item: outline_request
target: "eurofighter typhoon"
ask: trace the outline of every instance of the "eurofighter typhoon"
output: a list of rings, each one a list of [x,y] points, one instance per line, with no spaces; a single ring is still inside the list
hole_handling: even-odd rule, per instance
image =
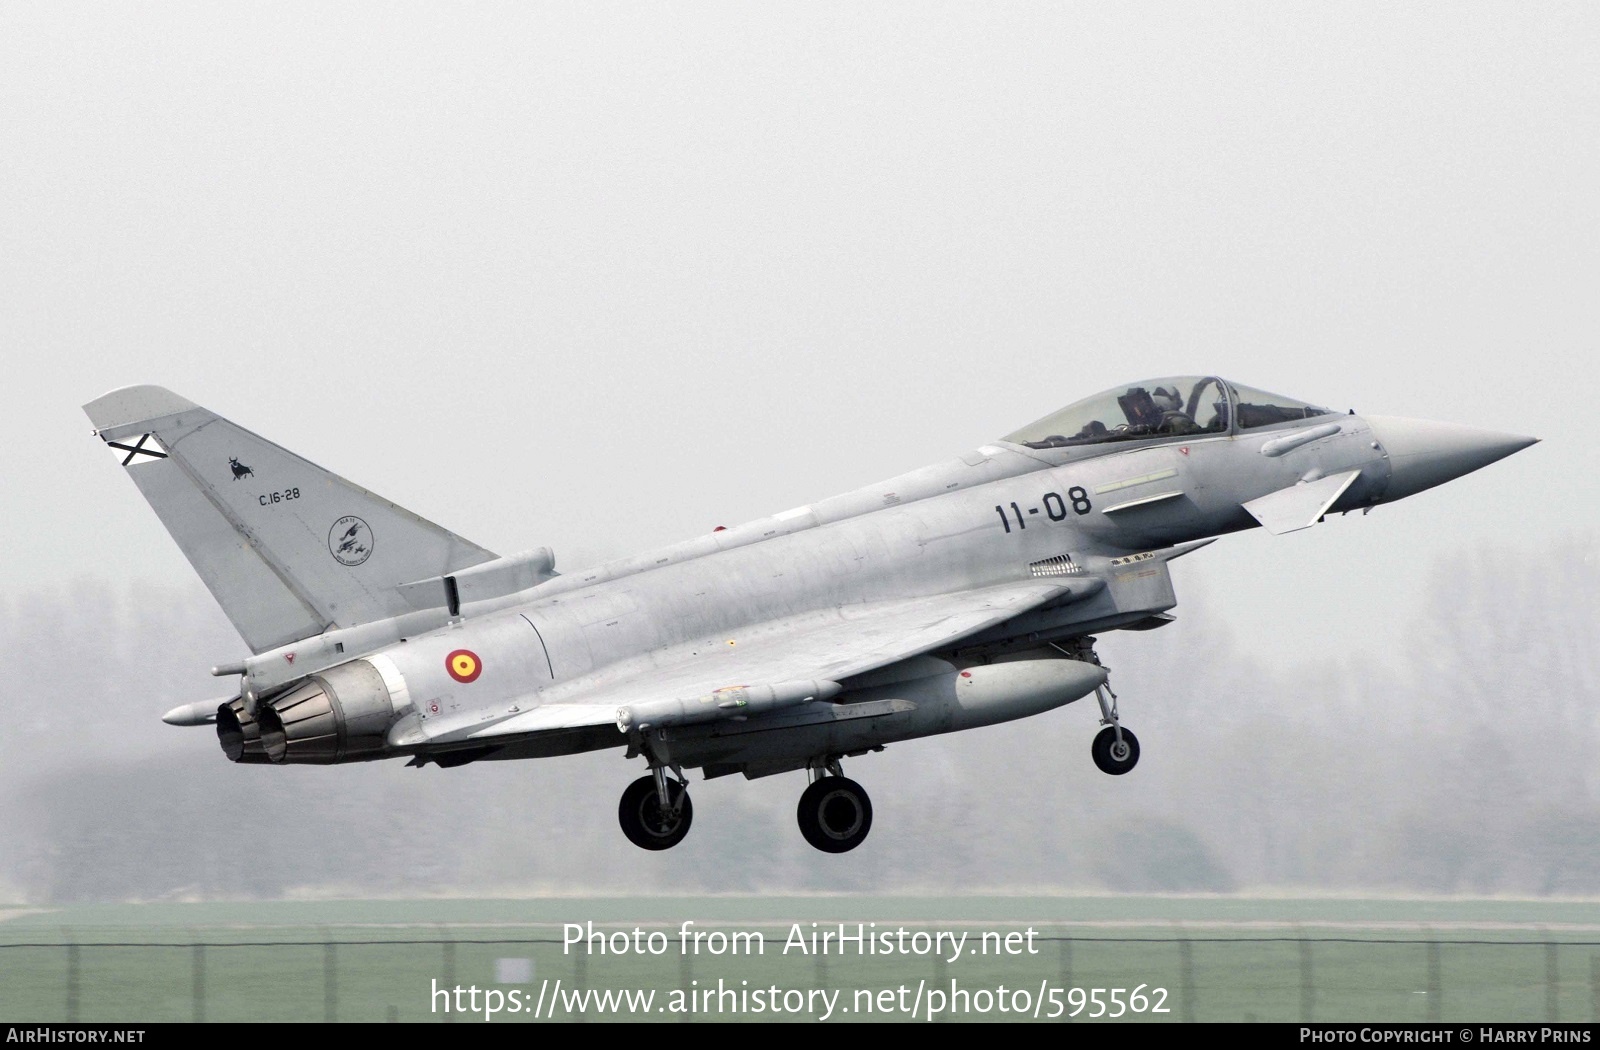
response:
[[[618,819],[627,838],[647,850],[672,848],[689,832],[693,813],[685,770],[752,778],[803,770],[810,780],[797,805],[801,834],[817,849],[838,854],[859,846],[873,825],[870,798],[840,764],[891,743],[1032,716],[1094,694],[1103,718],[1089,752],[1104,773],[1127,774],[1140,756],[1094,648],[1097,633],[1162,627],[1176,603],[1168,565],[1221,535],[1259,525],[1277,535],[1311,527],[1323,518],[1404,498],[1500,460],[1537,440],[1440,422],[1346,414],[1210,377],[1172,377],[1130,384],[1075,403],[988,446],[868,487],[597,568],[561,575],[548,548],[503,557],[410,513],[169,391],[152,385],[118,389],[84,406],[98,434],[114,451],[254,655],[211,671],[240,681],[235,696],[168,711],[171,725],[214,725],[225,755],[237,763],[325,764],[395,758],[444,767],[617,748],[649,769],[622,792]]]

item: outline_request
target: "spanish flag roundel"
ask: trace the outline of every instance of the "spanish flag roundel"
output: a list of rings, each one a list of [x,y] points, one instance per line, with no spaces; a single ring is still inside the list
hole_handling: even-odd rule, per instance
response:
[[[465,649],[451,651],[446,658],[446,669],[453,679],[461,683],[471,683],[478,678],[482,670],[482,664],[476,653]]]

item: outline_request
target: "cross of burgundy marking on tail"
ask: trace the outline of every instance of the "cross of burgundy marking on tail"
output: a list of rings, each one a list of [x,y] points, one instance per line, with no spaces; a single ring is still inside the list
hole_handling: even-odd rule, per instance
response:
[[[148,449],[144,447],[145,443],[151,439],[151,434],[147,433],[142,435],[136,444],[131,446],[123,443],[107,440],[107,446],[126,451],[128,455],[122,460],[122,465],[127,466],[137,456],[142,455],[158,459],[167,458],[167,454],[155,449]]]

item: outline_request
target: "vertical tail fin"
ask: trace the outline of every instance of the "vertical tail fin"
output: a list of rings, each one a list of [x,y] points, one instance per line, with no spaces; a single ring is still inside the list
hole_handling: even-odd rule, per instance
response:
[[[120,455],[123,465],[252,651],[260,652],[336,627],[350,626],[413,611],[397,590],[400,584],[445,574],[492,559],[495,554],[425,520],[158,386],[134,386],[113,391],[83,406],[101,438]]]

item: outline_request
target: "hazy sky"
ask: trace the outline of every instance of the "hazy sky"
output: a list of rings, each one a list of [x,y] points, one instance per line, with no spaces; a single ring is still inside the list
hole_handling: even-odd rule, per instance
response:
[[[1509,558],[1596,533],[1600,289],[1600,9],[1591,4],[128,4],[0,4],[0,405],[11,428],[0,530],[10,600],[91,575],[122,583],[193,576],[78,406],[114,386],[158,382],[500,553],[549,544],[565,570],[770,513],[963,452],[1080,397],[1137,378],[1202,372],[1343,409],[1459,421],[1543,437],[1545,443],[1443,489],[1287,538],[1244,533],[1178,564],[1179,598],[1200,593],[1267,662],[1400,647],[1433,564],[1489,544]],[[244,648],[193,654],[195,676]]]

